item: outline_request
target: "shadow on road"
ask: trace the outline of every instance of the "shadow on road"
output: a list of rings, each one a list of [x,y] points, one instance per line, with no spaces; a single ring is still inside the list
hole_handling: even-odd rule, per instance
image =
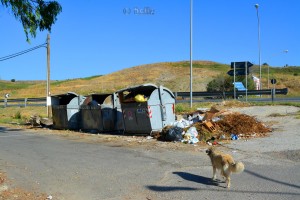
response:
[[[300,193],[294,192],[276,191],[260,191],[236,190],[232,188],[231,189],[223,188],[225,189],[218,188],[220,189],[207,188],[203,188],[185,187],[165,186],[159,186],[149,185],[151,186],[147,186],[147,188],[153,191],[158,192],[166,192],[185,191],[205,191],[220,192],[228,194],[229,192],[232,193],[252,194],[256,194],[275,195],[285,195],[294,196],[293,199],[297,199],[297,195],[298,197],[300,194]]]
[[[177,175],[183,179],[189,181],[198,183],[206,185],[209,185],[221,187],[218,183],[221,181],[212,181],[211,178],[201,176],[185,172],[173,172],[173,174]],[[147,186],[148,189],[159,192],[163,192],[180,191],[188,191],[199,190],[199,188],[188,187],[172,186],[157,186],[151,185],[153,186]]]
[[[245,172],[249,174],[257,177],[263,179],[273,182],[277,183],[291,187],[293,187],[299,189],[300,189],[300,185],[296,185],[294,184],[288,183],[281,181],[270,178],[257,173],[249,170],[245,170]]]
[[[23,129],[12,129],[4,127],[0,127],[0,132],[5,133],[3,132],[12,131],[20,131]]]
[[[218,181],[212,181],[211,178],[201,176],[185,172],[174,172],[172,173],[179,176],[184,180],[210,186],[214,186],[214,188],[206,188],[195,187],[173,186],[167,186],[149,185],[145,187],[149,189],[156,192],[165,192],[186,191],[205,191],[222,192],[229,193],[227,192],[240,193],[256,194],[277,195],[282,195],[299,196],[300,194],[300,193],[295,192],[277,191],[269,191],[239,190],[235,190],[234,187],[230,189],[228,189],[224,186],[225,187],[220,186],[219,183],[223,183],[225,181],[216,180]],[[261,178],[272,181],[289,186],[295,187],[296,188],[300,188],[299,186],[287,183],[268,178],[248,170],[244,170],[248,173],[258,177]]]
[[[185,172],[173,172],[173,174],[175,174],[188,181],[199,183],[206,185],[220,186],[219,185],[218,183],[221,181],[217,180],[213,181],[211,178],[205,177],[198,175],[193,174]]]
[[[160,192],[164,192],[179,191],[189,191],[198,190],[198,188],[186,187],[170,186],[161,186],[149,185],[151,186],[147,186],[147,188],[153,191]]]

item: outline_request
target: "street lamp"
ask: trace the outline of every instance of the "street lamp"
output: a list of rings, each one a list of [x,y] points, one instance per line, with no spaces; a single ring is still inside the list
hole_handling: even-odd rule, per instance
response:
[[[287,53],[288,53],[288,50],[285,50],[282,52]],[[287,64],[284,65],[287,67]]]
[[[255,4],[256,11],[257,11],[258,27],[258,42],[259,58],[259,67],[260,73],[259,77],[260,79],[260,90],[262,89],[262,85],[261,74],[261,52],[260,37],[260,21],[258,9],[259,8],[259,4]]]

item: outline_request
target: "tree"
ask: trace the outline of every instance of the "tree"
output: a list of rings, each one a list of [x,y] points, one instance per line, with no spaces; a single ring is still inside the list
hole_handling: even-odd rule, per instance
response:
[[[57,19],[57,15],[62,11],[62,7],[59,3],[55,1],[33,0],[0,0],[2,5],[6,7],[11,9],[16,19],[22,23],[26,35],[26,39],[29,43],[30,40],[28,34],[35,38],[37,29],[41,30],[39,31],[47,30],[51,33],[51,28]]]
[[[220,75],[218,76],[207,84],[207,91],[210,92],[220,92],[229,91],[233,89],[232,78],[229,76]]]
[[[208,92],[220,92],[231,91],[235,88],[234,87],[233,83],[234,81],[232,76],[224,75],[220,75],[208,83],[206,88]],[[254,82],[251,77],[248,76],[247,82],[248,90],[251,90],[255,88]],[[236,76],[236,82],[242,82],[246,87],[246,81],[245,76]]]

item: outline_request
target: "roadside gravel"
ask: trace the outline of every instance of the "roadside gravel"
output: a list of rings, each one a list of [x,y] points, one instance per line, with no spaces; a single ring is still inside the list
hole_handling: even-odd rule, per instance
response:
[[[237,140],[223,146],[229,148],[232,152],[236,152],[237,156],[242,155],[237,152],[243,152],[242,160],[247,160],[251,162],[260,162],[256,164],[261,164],[267,160],[272,163],[273,158],[279,158],[284,160],[284,161],[288,160],[294,162],[300,162],[300,136],[299,132],[300,128],[300,119],[296,119],[296,115],[300,110],[300,108],[296,107],[288,106],[256,106],[252,107],[234,108],[229,110],[242,113],[256,117],[260,121],[270,126],[273,130],[268,137],[260,138],[256,138],[249,140]],[[258,155],[266,158],[264,159],[256,159]]]

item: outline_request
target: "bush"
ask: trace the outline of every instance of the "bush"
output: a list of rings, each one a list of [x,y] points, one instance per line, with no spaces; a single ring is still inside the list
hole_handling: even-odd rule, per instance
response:
[[[11,79],[11,82],[15,82],[16,80],[15,79]]]
[[[185,111],[186,111],[185,105],[184,107],[182,104],[176,104],[175,109],[175,113],[181,113]]]
[[[207,92],[220,92],[233,91],[234,87],[233,88],[234,77],[233,77],[226,75],[224,76],[220,75],[207,84]],[[255,85],[254,82],[250,76],[248,76],[247,84],[248,86],[248,90],[252,90],[255,89]],[[236,82],[242,82],[246,88],[246,81],[245,76],[236,76]]]
[[[17,111],[13,117],[15,119],[21,119],[22,118],[21,113],[20,111]]]
[[[210,92],[221,92],[233,90],[233,81],[231,77],[229,76],[223,76],[221,75],[217,77],[210,82],[208,83],[207,87],[207,91]]]

